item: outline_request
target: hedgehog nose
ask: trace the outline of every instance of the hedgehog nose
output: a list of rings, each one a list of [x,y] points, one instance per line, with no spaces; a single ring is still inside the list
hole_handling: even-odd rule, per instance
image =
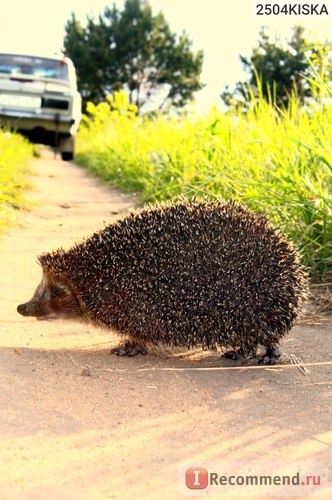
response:
[[[17,307],[17,312],[24,316],[27,314],[27,306],[26,304],[22,304]]]

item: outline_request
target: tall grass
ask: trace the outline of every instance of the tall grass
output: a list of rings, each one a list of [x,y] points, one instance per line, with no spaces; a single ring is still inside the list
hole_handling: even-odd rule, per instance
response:
[[[142,202],[155,202],[180,196],[192,197],[205,196],[211,198],[234,199],[255,210],[263,210],[293,241],[302,253],[304,262],[312,276],[321,280],[328,280],[332,269],[332,107],[319,104],[308,109],[300,107],[296,98],[292,98],[288,110],[280,111],[263,99],[253,100],[248,109],[223,113],[213,109],[206,117],[192,117],[172,118],[163,116],[147,119],[136,117],[123,94],[119,93],[108,102],[88,107],[89,116],[85,118],[78,137],[77,161],[106,181],[127,191],[135,191],[140,195]]]
[[[22,196],[22,191],[27,185],[26,179],[28,159],[32,157],[33,148],[23,137],[0,130],[0,233],[14,217],[14,210],[23,206],[24,202]]]

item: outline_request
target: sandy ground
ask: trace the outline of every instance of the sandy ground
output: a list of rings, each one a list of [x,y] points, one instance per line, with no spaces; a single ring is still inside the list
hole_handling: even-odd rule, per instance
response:
[[[332,317],[319,317],[295,326],[281,346],[283,353],[280,367],[249,369],[238,363],[235,371],[231,361],[223,360],[215,353],[192,352],[170,357],[140,356],[133,358],[120,358],[110,355],[110,350],[119,340],[114,334],[79,324],[22,318],[16,311],[17,304],[29,300],[40,278],[40,269],[36,262],[36,255],[59,246],[67,247],[134,205],[134,198],[101,186],[75,165],[54,159],[50,153],[45,153],[42,158],[33,160],[33,190],[27,195],[33,203],[30,210],[20,213],[17,226],[11,228],[0,240],[0,292],[1,298],[0,335],[0,499],[176,499],[186,495],[205,495],[206,490],[190,490],[184,486],[184,469],[204,465],[210,471],[248,472],[251,465],[264,462],[265,473],[275,472],[278,463],[284,471],[318,462],[307,469],[313,474],[321,474],[322,482],[326,481],[326,470],[331,468],[331,365],[309,366],[306,375],[297,368],[287,368],[288,356],[293,353],[307,363],[331,362]],[[233,486],[229,489],[217,487],[211,492],[215,498],[225,495],[247,496],[242,488]],[[271,496],[271,491],[258,486],[253,492],[255,497],[261,495]],[[280,494],[304,496],[287,486]],[[329,494],[325,486],[314,489],[321,497]]]

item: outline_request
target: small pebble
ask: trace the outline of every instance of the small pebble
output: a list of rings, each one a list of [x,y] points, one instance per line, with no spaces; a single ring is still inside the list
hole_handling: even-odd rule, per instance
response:
[[[87,367],[83,368],[82,373],[81,371],[81,376],[91,376],[91,369]]]

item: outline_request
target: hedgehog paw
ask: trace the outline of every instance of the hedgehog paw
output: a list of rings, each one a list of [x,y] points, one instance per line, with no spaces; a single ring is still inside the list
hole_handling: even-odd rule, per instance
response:
[[[236,361],[240,359],[247,358],[252,358],[256,357],[256,353],[254,352],[245,351],[244,349],[240,348],[237,350],[226,351],[222,356],[222,357]]]
[[[223,357],[227,359],[230,359],[234,361],[238,360],[243,357],[242,356],[238,351],[226,351],[226,352],[222,354],[222,358]]]
[[[281,354],[279,350],[272,348],[274,349],[267,349],[265,355],[259,358],[258,361],[259,364],[272,365],[274,365],[277,361],[280,358]]]
[[[147,350],[142,346],[129,341],[125,342],[119,346],[111,350],[111,354],[115,354],[118,356],[131,356],[129,357],[135,356],[139,354],[145,355],[147,354]]]

